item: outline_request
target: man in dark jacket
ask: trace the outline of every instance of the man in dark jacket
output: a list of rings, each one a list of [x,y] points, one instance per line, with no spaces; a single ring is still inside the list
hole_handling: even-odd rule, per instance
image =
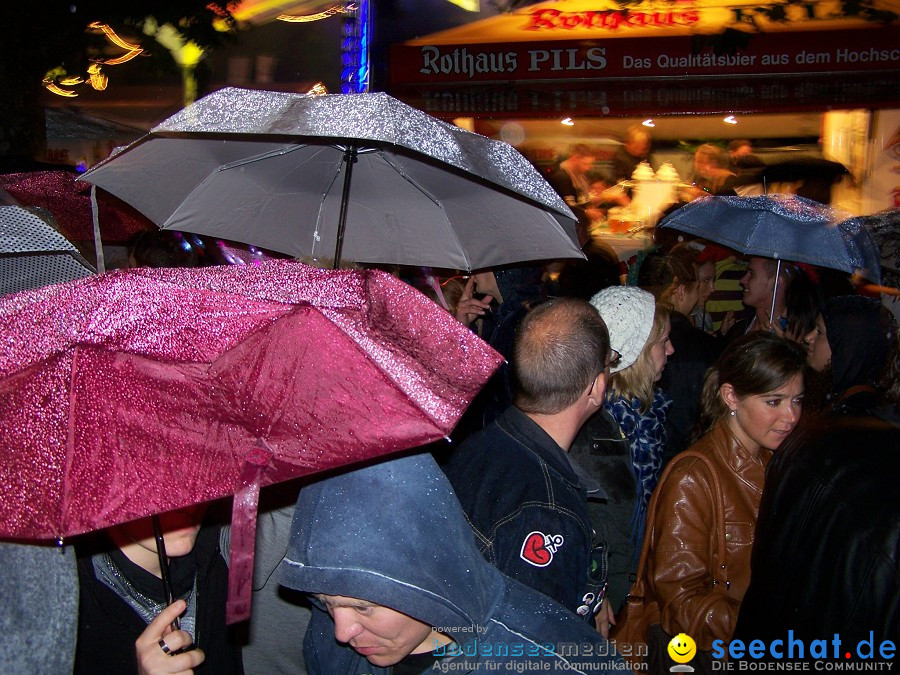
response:
[[[581,672],[621,670],[626,666],[606,640],[559,604],[505,576],[483,559],[449,482],[429,454],[420,454],[373,465],[320,481],[301,490],[294,518],[291,545],[279,571],[282,585],[314,595],[314,610],[303,648],[309,673],[354,675],[387,673],[568,671]]]
[[[613,178],[616,182],[626,180],[631,180],[635,168],[643,161],[649,161],[652,141],[650,133],[647,128],[641,125],[634,125],[627,129],[623,140],[623,144],[617,151],[613,160]]]
[[[591,621],[600,608],[605,586],[605,561],[595,540],[586,505],[587,493],[601,490],[566,454],[582,424],[602,407],[610,351],[608,333],[599,313],[586,301],[571,299],[554,299],[531,310],[522,321],[516,335],[512,367],[515,381],[514,402],[496,421],[467,440],[454,454],[445,468],[473,528],[482,554],[504,573],[540,591]],[[607,616],[604,610],[597,627],[604,631]]]

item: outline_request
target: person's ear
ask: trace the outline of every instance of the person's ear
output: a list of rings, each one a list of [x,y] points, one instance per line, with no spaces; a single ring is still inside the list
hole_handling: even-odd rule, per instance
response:
[[[604,400],[608,377],[605,371],[598,374],[594,380],[590,389],[588,400],[596,407],[602,406]]]
[[[719,393],[728,409],[732,412],[736,411],[739,404],[739,399],[733,387],[730,383],[723,383],[719,389]]]

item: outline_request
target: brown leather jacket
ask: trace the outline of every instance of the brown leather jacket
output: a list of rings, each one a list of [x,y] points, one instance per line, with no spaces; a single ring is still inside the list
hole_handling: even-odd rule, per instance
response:
[[[684,631],[695,640],[698,650],[709,651],[714,639],[731,640],[741,601],[749,584],[751,551],[766,467],[773,453],[761,448],[758,458],[753,457],[732,434],[724,420],[688,449],[699,452],[709,459],[709,464],[696,457],[676,456],[664,482],[658,486],[657,508],[647,525],[650,544],[646,573],[649,595],[659,603],[663,630],[673,635]],[[721,518],[716,518],[714,509],[716,502],[710,466],[717,475],[724,505],[725,569],[718,558]],[[718,585],[714,584],[710,569],[715,569]]]

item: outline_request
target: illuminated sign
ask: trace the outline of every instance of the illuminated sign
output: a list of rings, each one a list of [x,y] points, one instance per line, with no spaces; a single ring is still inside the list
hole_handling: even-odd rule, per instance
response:
[[[394,45],[391,54],[391,85],[420,83],[425,84],[490,82],[532,80],[578,80],[604,78],[640,78],[793,74],[900,70],[900,50],[895,29],[886,27],[832,32],[825,41],[819,32],[761,34],[751,35],[746,46],[731,53],[715,53],[709,48],[699,51],[690,37],[664,37],[653,39],[542,42],[454,45]]]
[[[703,35],[721,34],[725,29],[735,29],[748,34],[813,30],[851,30],[898,21],[896,2],[884,0],[858,0],[852,4],[842,0],[776,0],[764,3],[754,0],[682,0],[631,2],[618,3],[611,0],[557,0],[535,4],[411,40],[406,45],[435,45],[518,42],[546,40],[590,39]]]
[[[559,29],[568,30],[579,28],[613,30],[628,28],[655,26],[659,27],[690,26],[697,24],[700,18],[700,12],[694,9],[683,11],[625,11],[619,10],[567,12],[552,8],[544,8],[532,12],[528,21],[522,24],[521,30],[535,31]]]

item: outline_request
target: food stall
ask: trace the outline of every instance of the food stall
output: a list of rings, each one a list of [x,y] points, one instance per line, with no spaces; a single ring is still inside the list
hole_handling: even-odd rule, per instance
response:
[[[891,146],[896,109],[900,109],[900,2],[893,0],[864,1],[850,17],[839,0],[761,3],[747,0],[698,0],[623,2],[608,0],[549,0],[392,46],[389,92],[425,111],[487,135],[507,139],[540,167],[554,162],[571,142],[597,142],[601,155],[614,153],[627,126],[648,121],[656,144],[657,140],[710,139],[724,143],[733,138],[807,138],[823,156],[849,165],[855,192],[841,197],[853,211],[893,206],[897,175],[880,178],[876,193],[868,193],[877,156]],[[685,168],[671,157],[660,158],[673,161],[683,176]]]

